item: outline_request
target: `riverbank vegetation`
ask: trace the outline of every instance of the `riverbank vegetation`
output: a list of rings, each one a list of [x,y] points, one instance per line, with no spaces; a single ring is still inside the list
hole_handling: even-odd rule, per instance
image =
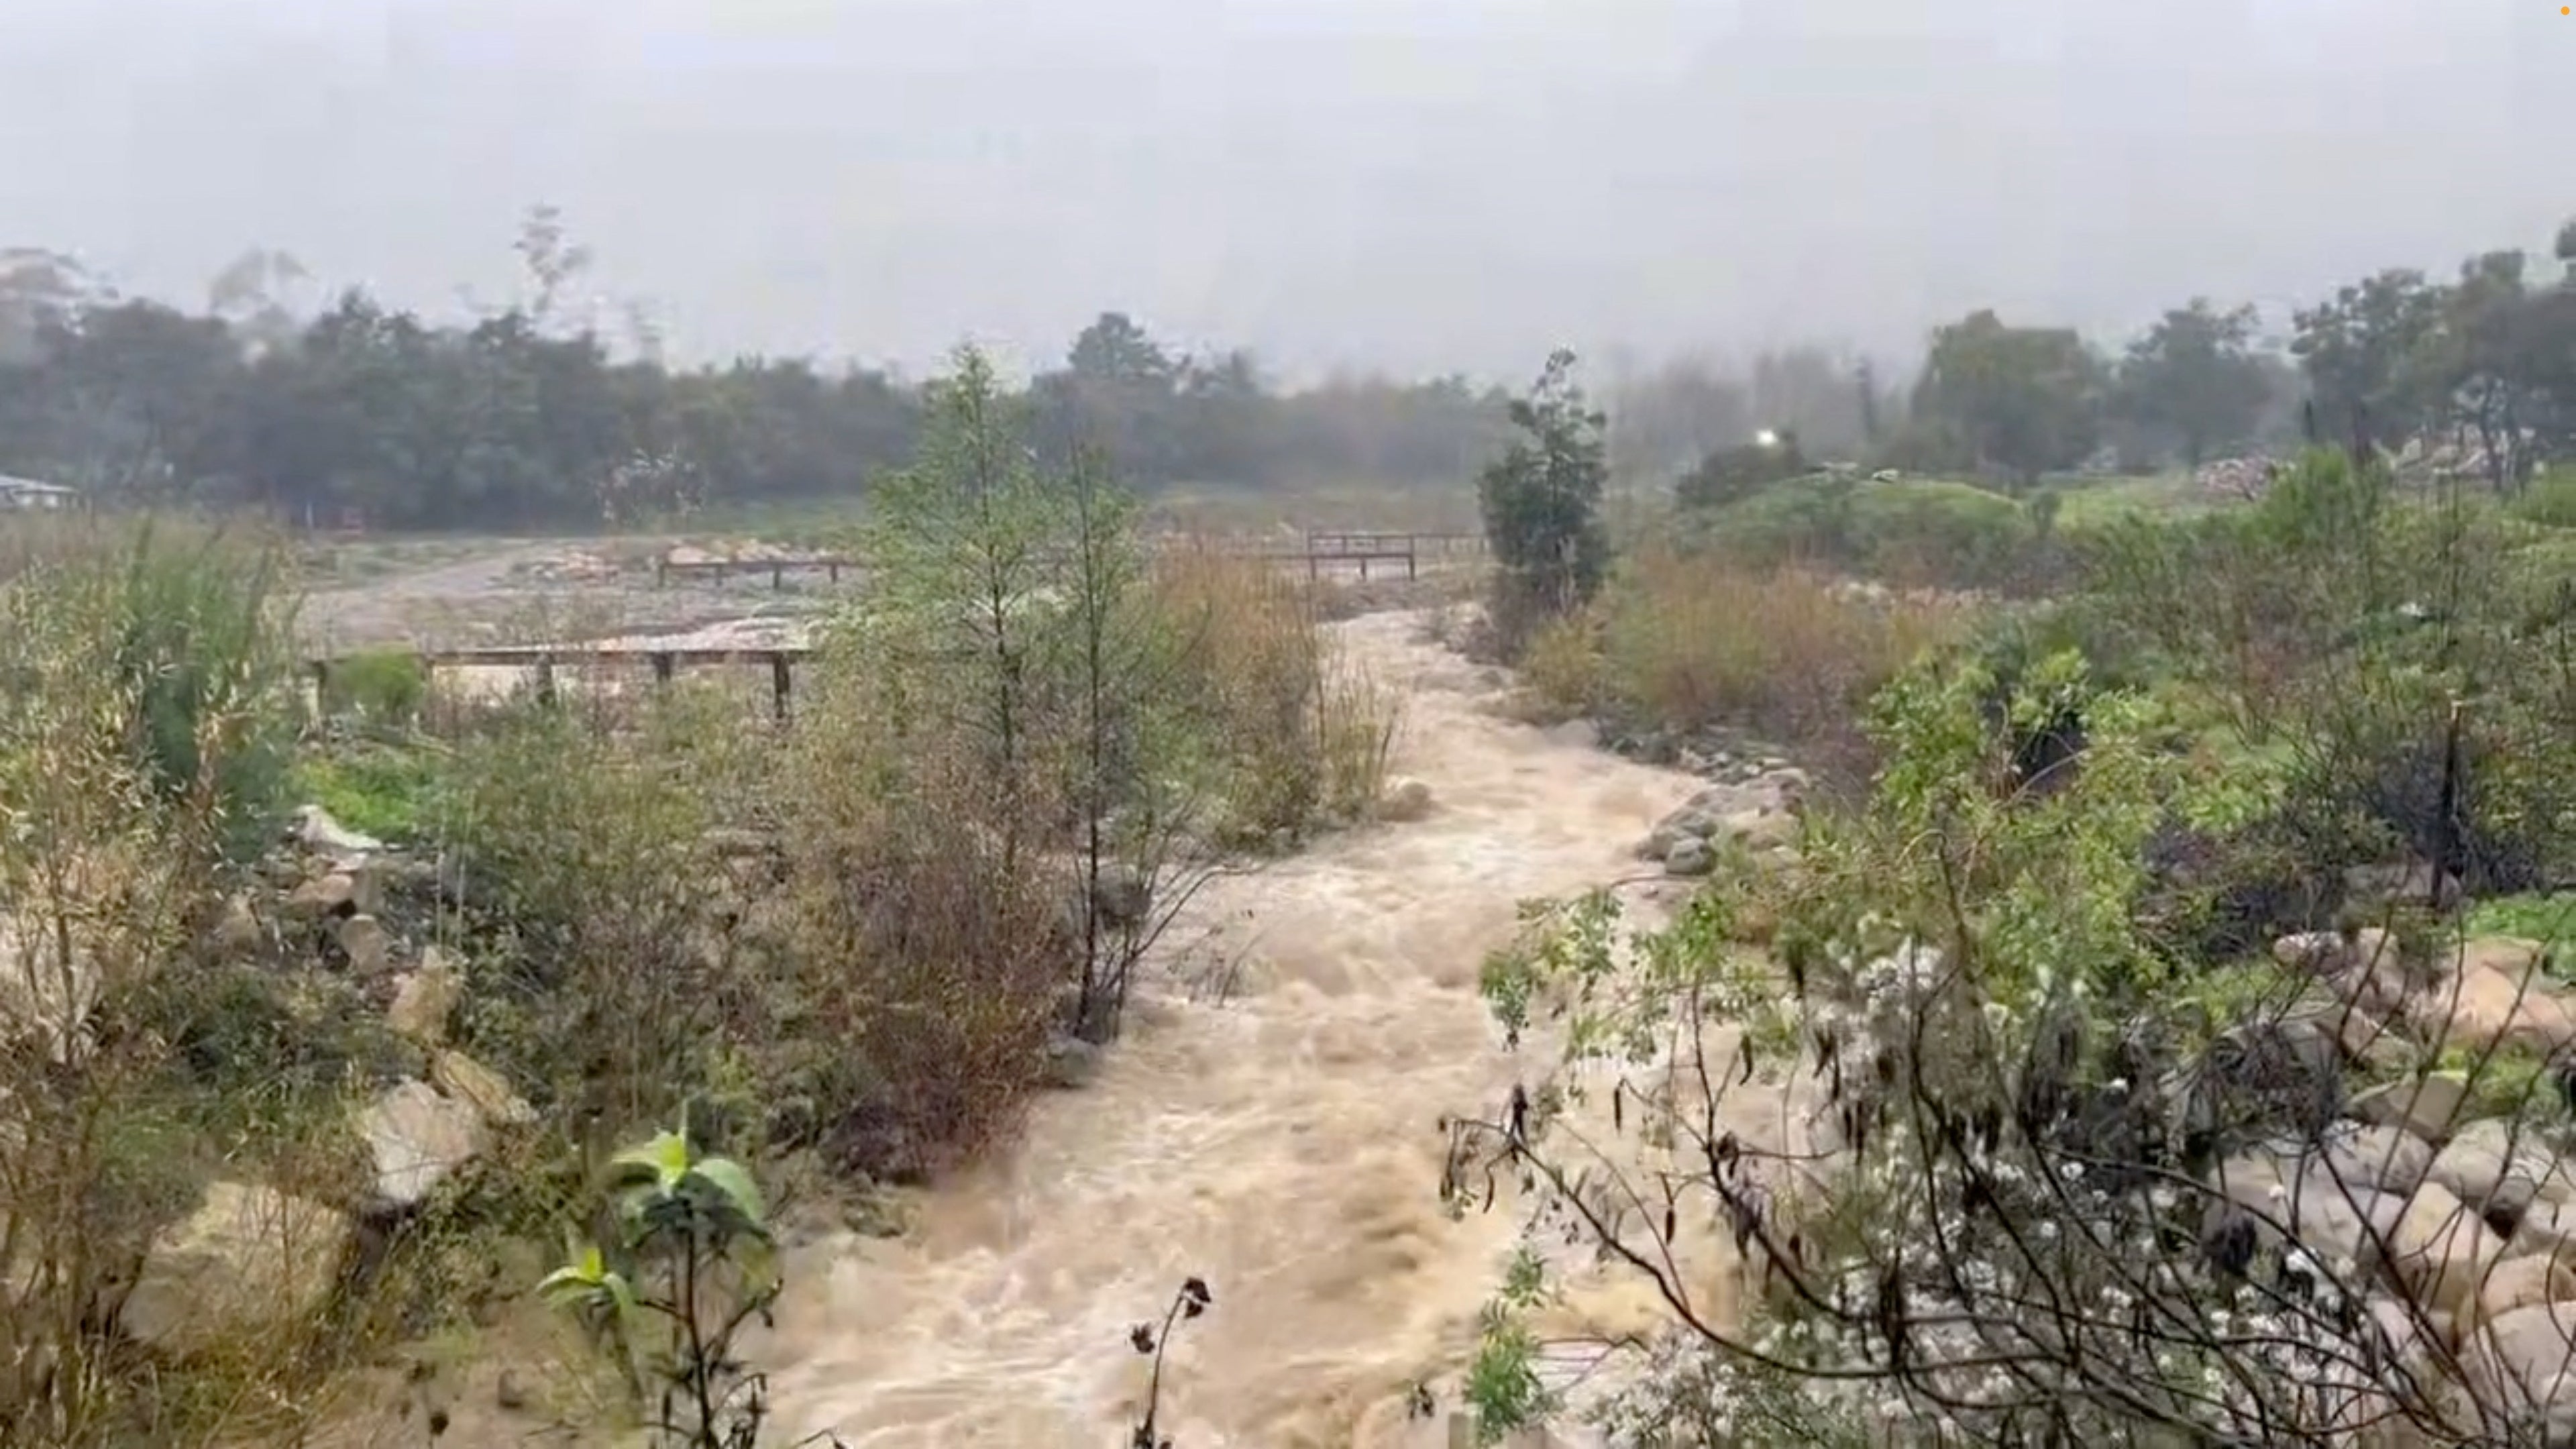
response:
[[[2384,272],[2297,316],[2287,356],[2264,352],[2246,316],[2194,302],[2111,361],[2067,331],[1974,314],[1938,331],[1910,390],[1818,354],[1747,384],[1671,368],[1594,406],[1562,353],[1518,401],[1456,381],[1273,393],[1243,355],[1178,361],[1115,313],[1025,389],[970,351],[921,388],[773,362],[691,371],[620,360],[549,310],[579,259],[545,215],[523,237],[537,300],[458,331],[351,296],[298,321],[237,287],[223,319],[80,296],[53,261],[11,265],[0,462],[93,483],[101,516],[7,519],[0,577],[0,1440],[49,1448],[293,1441],[395,1348],[495,1324],[583,1240],[560,1290],[611,1322],[670,1245],[603,1210],[600,1168],[644,1172],[647,1203],[719,1214],[729,1249],[817,1202],[868,1224],[873,1184],[929,1179],[1008,1139],[1033,1093],[1079,1082],[1118,1033],[1140,959],[1203,882],[1375,811],[1400,712],[1335,651],[1324,594],[1261,560],[1142,547],[1138,497],[1112,481],[1258,483],[1303,469],[1453,483],[1471,469],[1494,564],[1474,648],[1517,666],[1535,712],[1601,718],[1614,744],[1681,765],[1778,750],[1821,784],[1762,850],[1695,850],[1703,884],[1675,924],[1633,930],[1605,894],[1547,910],[1483,974],[1504,1025],[1549,1081],[1480,1124],[1494,1178],[1671,1312],[1587,1389],[1548,1378],[1539,1351],[1576,1299],[1573,1262],[1534,1251],[1515,1268],[1467,1384],[1483,1430],[1596,1411],[1640,1443],[1859,1444],[1901,1418],[1959,1442],[2321,1442],[2402,1423],[2435,1443],[2496,1442],[2557,1413],[2546,1320],[2569,1303],[2570,889],[2576,886],[2576,493],[2543,462],[2576,440],[2570,289],[2497,254],[2446,283]],[[403,654],[348,661],[308,700],[278,537],[115,513],[148,502],[425,526],[550,526],[858,493],[871,585],[832,616],[786,722],[709,681],[443,701]],[[560,1420],[585,1393],[650,1418],[632,1336],[608,1360],[493,1391]],[[696,1436],[721,1417],[709,1339],[681,1334]],[[2110,476],[2243,446],[2291,456],[2178,480]],[[1140,1354],[1209,1306],[1194,1278]],[[1766,1130],[1728,1112],[1753,1092],[1777,1092]]]
[[[1137,960],[1201,881],[1373,810],[1398,720],[1389,694],[1337,656],[1313,590],[1262,560],[1144,550],[1130,499],[1089,465],[1040,472],[984,361],[969,353],[929,398],[921,457],[882,497],[884,577],[831,621],[792,720],[778,725],[716,681],[424,708],[425,684],[402,655],[340,671],[324,712],[302,691],[276,543],[255,533],[98,517],[16,524],[0,599],[0,947],[6,1073],[0,1096],[0,1431],[15,1445],[272,1442],[313,1427],[344,1375],[402,1344],[472,1330],[526,1299],[611,1153],[670,1124],[794,1198],[866,1200],[866,1184],[929,1175],[1009,1135],[1030,1093],[1076,1081],[1117,1030]]]
[[[1484,1124],[1495,1152],[1579,1242],[1649,1283],[1671,1311],[1649,1345],[1583,1389],[1547,1380],[1539,1354],[1584,1274],[1569,1258],[1499,1307],[1475,1382],[1489,1432],[1577,1405],[1640,1443],[1863,1444],[1893,1420],[1932,1425],[1945,1442],[2502,1443],[2566,1412],[2546,1368],[2565,1347],[2548,1316],[2576,1295],[2558,1263],[2571,1055],[2565,939],[2575,920],[2575,616],[2556,528],[2474,480],[2405,488],[2385,456],[2312,449],[2253,502],[2185,515],[2116,515],[2046,540],[2048,588],[1981,591],[1995,559],[2044,547],[2037,525],[1966,561],[1975,575],[1940,593],[1747,565],[1720,540],[1641,551],[1531,648],[1532,682],[1570,708],[1634,711],[1670,729],[1744,729],[1843,769],[1845,793],[1811,801],[1789,868],[1723,867],[1672,927],[1636,926],[1632,953],[1607,899],[1548,913],[1486,973],[1509,1024],[1552,1004],[1566,1054],[1545,1092]],[[1836,707],[1858,710],[1862,751],[1843,752]],[[1774,976],[1788,997],[1743,988],[1745,971]]]

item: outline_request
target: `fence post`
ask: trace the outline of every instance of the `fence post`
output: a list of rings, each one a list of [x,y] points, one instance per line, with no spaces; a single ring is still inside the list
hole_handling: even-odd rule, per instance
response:
[[[557,696],[552,659],[550,655],[539,655],[534,667],[534,678],[537,700],[541,706],[551,708],[557,704]]]
[[[657,684],[666,685],[673,680],[675,669],[675,657],[671,651],[656,651],[651,656],[652,671]]]
[[[666,588],[669,570],[669,560],[667,556],[657,556],[654,563],[655,581],[657,588]]]
[[[784,650],[770,651],[769,659],[772,675],[774,717],[782,724],[788,720],[792,673],[789,658]]]
[[[331,662],[328,658],[316,658],[310,661],[309,668],[314,682],[315,694],[315,717],[317,722],[327,719],[329,712],[329,681]]]

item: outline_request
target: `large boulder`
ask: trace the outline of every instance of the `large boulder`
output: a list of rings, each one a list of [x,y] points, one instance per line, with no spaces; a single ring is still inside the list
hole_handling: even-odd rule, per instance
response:
[[[2576,1203],[2535,1199],[2519,1217],[2510,1241],[2511,1250],[2518,1255],[2540,1255],[2576,1266]]]
[[[209,933],[209,943],[220,953],[238,957],[258,951],[267,943],[267,932],[247,893],[235,893],[227,898],[216,923]]]
[[[1669,861],[1675,851],[1696,841],[1714,847],[1733,840],[1758,853],[1778,850],[1795,843],[1800,820],[1788,803],[1797,798],[1794,790],[1784,786],[1715,785],[1705,788],[1662,818],[1633,852],[1640,859]],[[1785,774],[1803,780],[1795,771]]]
[[[387,847],[383,842],[371,836],[344,827],[319,805],[309,804],[298,808],[294,817],[294,833],[299,842],[312,851],[338,859],[352,859],[384,851]]]
[[[459,1050],[440,1050],[431,1062],[431,1080],[446,1096],[471,1106],[488,1127],[503,1128],[529,1125],[538,1120],[536,1111],[497,1073]]]
[[[1794,844],[1801,828],[1798,818],[1784,810],[1764,807],[1735,812],[1720,822],[1720,833],[1743,844],[1757,853],[1781,849]]]
[[[2188,1126],[2226,1145],[2286,1131],[2306,1139],[2323,1131],[2341,1115],[2345,1104],[2342,1047],[2337,1036],[2310,1018],[2256,1020],[2231,1027],[2216,1038],[2192,1070],[2185,1107]]]
[[[222,1346],[248,1346],[309,1319],[322,1305],[337,1279],[354,1231],[349,1218],[335,1210],[261,1186],[217,1181],[195,1212],[154,1239],[120,1314],[120,1325],[137,1342],[180,1357]]]
[[[2481,1398],[2504,1414],[2531,1419],[2539,1435],[2519,1442],[2562,1444],[2576,1436],[2576,1307],[2561,1302],[2518,1307],[2491,1318],[2468,1358],[2471,1377],[2481,1391]]]
[[[285,912],[294,918],[309,919],[347,915],[356,911],[357,884],[353,873],[332,871],[304,880],[289,893],[284,903]]]
[[[1419,821],[1428,817],[1434,805],[1433,793],[1427,783],[1415,778],[1399,777],[1389,782],[1378,804],[1377,813],[1380,819],[1392,822],[1407,823]]]
[[[383,975],[391,968],[393,943],[391,935],[378,918],[370,915],[356,914],[341,919],[335,936],[347,958],[351,974],[367,980]]]
[[[2490,1220],[2518,1223],[2536,1201],[2576,1206],[2576,1173],[2526,1125],[2505,1118],[2474,1121],[2460,1128],[2431,1164],[2428,1175]]]
[[[2563,1258],[2547,1255],[2522,1255],[2509,1258],[2495,1265],[2479,1288],[2479,1310],[2483,1319],[2490,1322],[2512,1311],[2533,1305],[2576,1303],[2576,1269]]]
[[[422,1046],[436,1047],[444,1043],[450,1019],[463,994],[462,976],[434,946],[423,947],[419,966],[401,980],[387,1014],[387,1025],[393,1032]]]
[[[2284,1234],[2324,1260],[2366,1264],[2377,1260],[2372,1245],[2392,1231],[2405,1205],[2403,1195],[2382,1193],[2362,1182],[2339,1180],[2327,1159],[2259,1149],[2231,1156],[2214,1169],[2209,1185],[2221,1198],[2254,1216],[2259,1241],[2278,1247]]]
[[[2337,999],[2378,1015],[2395,1012],[2411,995],[2411,982],[2394,937],[2381,928],[2368,927],[2350,932],[2308,932],[2285,936],[2274,942],[2272,955],[2282,966],[2308,974],[2332,991]]]
[[[1633,851],[1638,858],[1648,860],[1665,860],[1676,847],[1688,842],[1705,842],[1716,826],[1716,819],[1705,810],[1687,804],[1662,818]]]
[[[2517,1046],[2547,1058],[2576,1045],[2576,1015],[2571,1015],[2561,989],[2541,971],[2541,943],[2508,938],[2488,938],[2466,942],[2439,977],[2409,999],[2406,1009],[2421,1039],[2480,1053],[2501,1046]]]
[[[2465,1122],[2471,1104],[2465,1079],[2445,1073],[2429,1073],[2377,1085],[2353,1096],[2347,1106],[2351,1115],[2363,1122],[2398,1127],[2429,1144],[2442,1144]]]
[[[2458,1325],[2473,1321],[2482,1281],[2506,1257],[2505,1244],[2477,1211],[2438,1183],[2426,1182],[2409,1198],[2386,1235],[2388,1265],[2395,1277],[2420,1302],[2447,1315]]]
[[[407,1080],[390,1089],[361,1112],[357,1124],[359,1136],[366,1143],[374,1167],[376,1196],[385,1204],[398,1209],[416,1206],[440,1183],[481,1154],[489,1144],[489,1129],[482,1115],[472,1103],[444,1095],[423,1081]]]
[[[1707,876],[1714,871],[1716,862],[1713,847],[1706,838],[1691,837],[1681,839],[1672,845],[1663,858],[1665,873],[1672,877],[1691,878]]]
[[[2336,1123],[2321,1135],[2314,1151],[2337,1181],[2402,1195],[2411,1194],[2424,1180],[2434,1161],[2434,1150],[2422,1140],[2398,1127],[2347,1122]]]

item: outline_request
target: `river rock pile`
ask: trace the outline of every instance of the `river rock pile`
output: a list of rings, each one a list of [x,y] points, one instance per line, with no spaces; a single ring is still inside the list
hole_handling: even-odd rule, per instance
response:
[[[2212,1073],[2262,1059],[2270,1085],[2325,1108],[2320,1129],[2238,1148],[2209,1173],[2217,1218],[2237,1208],[2275,1248],[2293,1243],[2343,1282],[2371,1284],[2370,1311],[2419,1372],[2456,1360],[2482,1402],[2523,1401],[2548,1419],[2552,1444],[2576,1432],[2576,1376],[2563,1372],[2576,1338],[2576,1170],[2564,1125],[2544,1127],[2550,1097],[2575,1083],[2566,1065],[2576,1044],[2576,999],[2545,973],[2542,943],[2509,937],[2474,938],[2429,960],[2409,960],[2386,931],[2370,930],[2283,937],[2273,954],[2316,985],[2310,1007],[2254,1029],[2239,1027],[2198,1070],[2203,1091]],[[2535,1083],[2540,1099],[2503,1118],[2496,1094],[2472,1091],[2468,1073],[2426,1065],[2506,1051],[2552,1064],[2557,1080]],[[2342,1091],[2347,1071],[2381,1079],[2347,1098]]]
[[[701,543],[675,545],[664,554],[666,563],[679,567],[703,566],[721,562],[752,564],[793,560],[802,556],[798,550],[779,543],[757,540],[718,540]]]
[[[2277,466],[2272,460],[2257,455],[2216,460],[2202,464],[2194,474],[2195,487],[2202,493],[2233,499],[2253,499],[2261,496],[2270,483]]]
[[[265,867],[268,889],[243,892],[226,903],[209,944],[221,956],[315,977],[314,993],[382,1012],[381,1034],[396,1043],[395,1069],[355,1103],[349,1128],[367,1158],[362,1191],[349,1201],[320,1203],[260,1181],[220,1180],[207,1184],[200,1206],[153,1238],[119,1316],[121,1328],[137,1342],[175,1355],[193,1353],[304,1318],[320,1306],[367,1231],[417,1210],[433,1191],[493,1148],[503,1135],[532,1126],[538,1115],[506,1080],[452,1044],[447,1031],[467,989],[460,969],[398,922],[427,919],[440,891],[454,887],[436,861],[417,859],[341,826],[317,807],[307,807]]]
[[[1661,820],[1633,852],[1640,859],[1662,863],[1667,876],[1696,877],[1712,873],[1727,850],[1744,850],[1756,858],[1783,854],[1793,848],[1798,826],[1798,810],[1809,785],[1805,772],[1778,760],[1764,760],[1739,773],[1736,779],[1706,787]]]
[[[1601,730],[1600,746],[1621,757],[1700,776],[1720,785],[1741,786],[1782,771],[1801,779],[1796,789],[1804,790],[1803,778],[1787,758],[1760,741],[1728,729],[1716,727],[1692,732],[1655,727],[1625,728],[1604,725]]]
[[[526,564],[523,571],[528,581],[544,584],[596,584],[616,582],[626,572],[617,560],[595,551],[583,549],[571,549]]]
[[[2393,454],[2391,462],[2401,480],[2411,483],[2426,484],[2462,478],[2483,480],[2510,462],[2528,460],[2535,456],[2537,436],[2531,429],[2523,429],[2516,448],[2511,440],[2499,439],[2509,457],[2499,459],[2483,440],[2471,435],[2440,439],[2420,436],[2410,439]]]

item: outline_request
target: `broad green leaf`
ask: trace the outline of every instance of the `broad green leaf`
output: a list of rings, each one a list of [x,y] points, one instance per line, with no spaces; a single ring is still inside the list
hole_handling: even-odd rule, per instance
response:
[[[611,1161],[612,1168],[622,1173],[649,1173],[661,1189],[669,1191],[689,1169],[689,1151],[685,1136],[666,1130],[641,1146],[620,1151]]]
[[[599,1291],[600,1287],[598,1281],[582,1273],[578,1268],[569,1267],[555,1270],[538,1284],[539,1295],[550,1303],[558,1304],[587,1297]]]
[[[723,1157],[708,1157],[700,1160],[690,1169],[692,1173],[716,1189],[746,1221],[755,1225],[765,1224],[765,1207],[759,1189],[746,1169],[739,1162]]]
[[[550,1301],[586,1297],[602,1291],[608,1280],[614,1277],[607,1267],[603,1253],[596,1243],[584,1246],[575,1261],[550,1273],[538,1286],[540,1296]]]
[[[612,1272],[605,1275],[602,1280],[602,1288],[615,1306],[618,1319],[621,1324],[631,1321],[636,1313],[636,1301],[631,1288],[623,1274]]]

